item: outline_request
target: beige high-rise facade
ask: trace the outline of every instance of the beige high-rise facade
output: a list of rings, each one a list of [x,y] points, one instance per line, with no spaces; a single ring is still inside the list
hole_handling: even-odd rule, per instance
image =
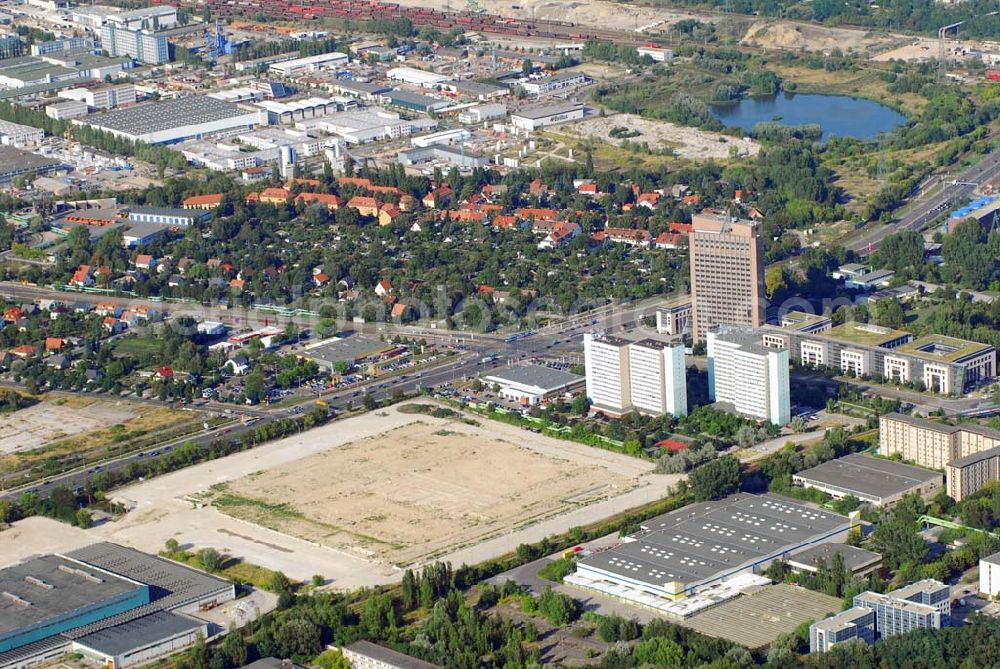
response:
[[[693,228],[689,240],[692,307],[692,334],[695,342],[702,341],[707,331],[717,325],[761,326],[765,320],[763,245],[761,225],[753,221],[733,219],[727,216],[698,214],[693,217]]]

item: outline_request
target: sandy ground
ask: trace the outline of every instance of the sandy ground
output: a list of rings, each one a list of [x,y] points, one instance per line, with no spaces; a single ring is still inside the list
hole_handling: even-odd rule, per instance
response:
[[[750,27],[741,42],[746,45],[782,49],[816,51],[828,51],[837,48],[844,52],[870,50],[892,43],[895,38],[888,36],[871,36],[861,29],[839,28],[783,21],[760,21]]]
[[[285,465],[247,476],[223,487],[213,497],[213,502],[226,514],[361,557],[402,566],[425,561],[498,534],[505,534],[553,515],[631,489],[639,472],[617,473],[593,463],[584,453],[572,459],[525,433],[518,442],[494,436],[485,429],[458,422],[419,421]]]
[[[601,0],[522,0],[513,3],[508,0],[480,0],[480,4],[490,13],[510,18],[567,21],[585,27],[635,32],[648,35],[669,34],[671,25],[686,19],[695,19],[708,23],[736,20],[746,20],[750,17],[736,16],[654,7],[638,7]],[[870,36],[863,30],[847,28],[833,28],[785,21],[757,22],[750,30],[754,43],[764,47],[800,50],[825,50],[835,48],[858,50],[873,48],[887,42],[887,38]],[[434,8],[442,10],[458,8],[460,4],[452,0],[400,0],[402,5]]]
[[[63,438],[111,426],[125,421],[139,415],[127,406],[108,402],[95,402],[83,408],[74,408],[48,401],[44,401],[13,413],[0,415],[0,453],[10,453],[35,448]]]
[[[629,114],[614,114],[602,118],[597,116],[550,130],[550,132],[593,138],[619,145],[627,141],[636,144],[645,142],[655,150],[672,149],[682,158],[724,160],[730,158],[730,149],[735,146],[739,156],[756,156],[761,146],[753,140],[728,136]],[[617,126],[640,131],[640,136],[624,139],[611,138],[609,132]]]
[[[402,573],[398,568],[359,557],[227,516],[213,507],[196,505],[190,500],[216,484],[235,481],[261,471],[275,469],[348,444],[362,441],[418,421],[454,431],[449,421],[400,413],[393,408],[334,423],[219,460],[202,464],[118,490],[114,496],[135,502],[136,508],[120,520],[82,531],[47,519],[33,518],[15,523],[13,528],[0,534],[0,564],[7,564],[37,553],[67,551],[95,541],[113,541],[152,553],[162,550],[165,541],[171,537],[195,550],[208,546],[266,568],[283,571],[294,579],[307,580],[314,574],[323,574],[333,589],[352,589],[397,581]],[[653,464],[622,455],[538,435],[479,418],[493,440],[506,441],[544,457],[572,463],[569,467],[600,468],[604,473],[600,484],[623,479],[632,487],[628,492],[568,511],[467,547],[457,547],[442,558],[456,564],[477,562],[505,553],[518,545],[597,520],[662,497],[678,478],[650,474]],[[494,492],[488,478],[484,476],[482,488]]]
[[[97,541],[90,533],[55,520],[43,517],[31,517],[12,524],[11,528],[0,532],[0,567],[6,566],[37,554],[60,553],[71,551],[91,544]]]

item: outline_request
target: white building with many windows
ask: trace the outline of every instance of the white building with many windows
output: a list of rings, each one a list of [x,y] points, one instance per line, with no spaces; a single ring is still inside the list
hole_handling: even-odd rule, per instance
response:
[[[784,425],[790,421],[789,360],[787,349],[771,349],[761,345],[759,337],[751,329],[732,327],[719,327],[707,333],[708,372],[709,378],[709,398],[742,415],[765,420],[778,425]]]
[[[620,416],[634,410],[647,415],[659,416],[668,413],[679,417],[687,414],[687,399],[683,344],[669,343],[648,339],[633,341],[618,337],[587,334],[584,339],[587,392],[594,411],[613,416]]]
[[[594,410],[614,415],[622,415],[628,412],[631,396],[628,351],[629,341],[618,337],[608,336],[599,337],[588,333],[584,335],[584,351],[586,375],[586,391]]]
[[[686,377],[684,359],[684,348],[682,343],[668,344],[651,339],[646,339],[630,344],[628,348],[631,400],[632,408],[640,412],[657,416],[668,413],[674,416],[682,416],[687,415]]]
[[[979,591],[983,594],[995,599],[1000,593],[1000,553],[995,553],[980,560],[979,579]]]

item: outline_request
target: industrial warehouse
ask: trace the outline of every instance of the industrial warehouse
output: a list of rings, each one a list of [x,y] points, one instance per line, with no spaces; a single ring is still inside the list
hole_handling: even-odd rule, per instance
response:
[[[74,651],[113,669],[127,669],[173,653],[210,634],[209,624],[187,615],[235,599],[235,585],[162,558],[110,543],[99,543],[62,555],[45,555],[0,569],[0,669],[25,669]]]
[[[267,125],[267,113],[264,109],[246,110],[232,103],[205,96],[190,96],[130,107],[88,116],[74,121],[134,142],[143,142],[151,144],[172,144],[187,140],[222,134],[234,134],[252,129],[258,125]]]
[[[823,463],[815,467],[793,474],[793,482],[797,485],[815,488],[839,499],[850,495],[878,507],[892,506],[907,494],[913,493],[929,499],[943,489],[943,476],[938,472],[882,458],[877,458],[860,454],[851,454]]]
[[[717,501],[697,503],[644,522],[639,532],[623,538],[619,545],[579,560],[576,574],[567,577],[567,582],[676,617],[683,617],[709,605],[740,594],[738,586],[726,591],[727,583],[758,585],[759,577],[753,576],[773,560],[819,543],[846,539],[854,521],[848,517],[820,510],[772,494],[756,495],[740,493]],[[713,601],[690,605],[685,602],[709,596]]]

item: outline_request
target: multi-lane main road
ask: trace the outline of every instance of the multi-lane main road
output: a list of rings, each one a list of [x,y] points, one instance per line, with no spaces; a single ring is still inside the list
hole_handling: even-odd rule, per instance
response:
[[[866,255],[869,248],[875,250],[887,236],[904,229],[918,231],[943,214],[956,207],[961,206],[974,196],[977,189],[986,183],[1000,176],[1000,153],[992,153],[978,163],[951,177],[941,177],[942,188],[926,198],[913,200],[907,213],[895,223],[883,226],[865,233],[847,245],[850,249]]]

